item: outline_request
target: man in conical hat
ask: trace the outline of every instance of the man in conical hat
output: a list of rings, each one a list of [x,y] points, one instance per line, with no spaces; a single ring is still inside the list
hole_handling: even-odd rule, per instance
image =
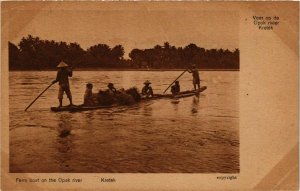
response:
[[[150,87],[151,82],[147,80],[143,83],[146,85],[142,88],[142,96],[148,98],[149,97],[153,97],[153,90],[151,86]]]
[[[72,101],[72,97],[69,84],[69,80],[68,77],[72,77],[72,71],[65,62],[61,61],[57,66],[58,70],[56,78],[52,83],[55,84],[53,83],[59,82],[59,90],[58,95],[59,103],[59,107],[62,107],[62,103],[63,97],[64,92],[66,92],[66,94],[70,102],[70,106],[73,105]]]

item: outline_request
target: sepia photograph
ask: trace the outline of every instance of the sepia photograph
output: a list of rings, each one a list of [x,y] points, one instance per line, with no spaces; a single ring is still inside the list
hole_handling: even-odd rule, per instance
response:
[[[45,173],[53,172],[120,173],[239,173],[239,112],[238,107],[239,69],[238,12],[222,11],[191,12],[170,10],[166,11],[154,10],[146,11],[133,5],[130,10],[122,11],[114,9],[85,11],[57,9],[41,10],[25,27],[17,36],[9,41],[9,97],[10,139],[9,144],[10,154],[9,158],[10,172]],[[15,25],[18,19],[32,15],[32,10],[15,10],[13,14],[13,22],[9,25]]]
[[[167,2],[149,1],[56,1],[22,1],[1,2],[1,189],[5,191],[107,190],[142,191],[161,190],[204,191],[243,190],[263,191],[274,190],[298,190],[299,184],[299,2],[269,2],[171,1]]]

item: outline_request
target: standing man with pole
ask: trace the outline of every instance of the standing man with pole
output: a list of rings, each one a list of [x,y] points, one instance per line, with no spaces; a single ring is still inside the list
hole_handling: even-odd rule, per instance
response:
[[[59,82],[59,90],[58,95],[59,103],[59,107],[62,107],[62,103],[63,97],[64,92],[66,92],[66,94],[70,102],[70,106],[74,105],[73,104],[72,101],[72,97],[69,84],[69,80],[68,77],[72,77],[72,71],[69,67],[68,69],[68,65],[62,61],[61,61],[57,67],[60,70],[58,70],[56,78],[52,83],[53,84],[57,82]]]
[[[188,72],[191,73],[192,73],[193,78],[193,82],[194,90],[196,90],[196,86],[197,84],[199,90],[200,88],[200,77],[198,69],[197,69],[195,64],[193,64],[192,69],[188,69]]]

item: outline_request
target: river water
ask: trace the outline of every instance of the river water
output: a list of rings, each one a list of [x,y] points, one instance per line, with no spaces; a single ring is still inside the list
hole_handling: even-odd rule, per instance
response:
[[[58,105],[57,95],[58,91],[58,84],[54,85],[24,113],[24,109],[56,76],[56,71],[20,72],[13,72],[9,73],[10,156],[10,172],[91,172],[166,173],[239,173],[239,107],[238,103],[239,87],[239,71],[201,71],[201,86],[209,87],[198,97],[192,97],[182,98],[175,102],[169,99],[154,100],[136,105],[73,113],[67,112],[55,113],[50,111],[50,107]],[[155,93],[162,93],[167,86],[182,72],[178,71],[74,71],[73,76],[70,81],[74,104],[82,104],[86,82],[92,82],[94,86],[93,92],[106,88],[107,82],[113,82],[116,88],[127,88],[135,86],[141,90],[144,80],[150,80]],[[180,78],[181,90],[192,90],[192,74],[186,73]],[[69,104],[65,94],[64,105]],[[65,135],[64,132],[71,132]]]

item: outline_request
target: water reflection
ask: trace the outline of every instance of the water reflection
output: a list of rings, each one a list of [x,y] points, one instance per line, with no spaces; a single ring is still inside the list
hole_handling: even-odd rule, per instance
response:
[[[180,102],[181,101],[177,98],[171,101],[171,102],[173,106],[174,111],[177,113],[178,113],[178,106]]]
[[[83,118],[84,124],[88,125],[87,126],[87,127],[91,127],[92,124],[94,124],[95,115],[96,111],[89,111],[85,113],[84,112],[84,116]],[[80,117],[79,115],[78,117]],[[81,117],[82,119],[82,116]]]
[[[58,133],[56,148],[57,148],[57,155],[56,159],[63,168],[68,168],[69,166],[69,161],[73,160],[72,159],[72,156],[73,140],[71,133],[72,129],[72,124],[71,115],[65,114],[61,114],[60,116],[59,114],[59,119],[57,127]]]
[[[49,82],[49,77],[55,77],[55,71],[50,72],[10,72],[9,108],[10,126],[10,167],[19,172],[34,169],[35,172],[119,172],[134,173],[138,172],[177,173],[191,172],[200,173],[226,172],[231,173],[238,172],[239,166],[239,136],[238,127],[239,121],[238,92],[238,84],[239,80],[237,72],[203,72],[203,77],[208,88],[200,97],[189,97],[176,100],[163,99],[142,103],[128,107],[123,107],[74,113],[51,113],[48,108],[57,105],[57,86],[52,87],[25,113],[24,108],[41,92],[42,86],[47,86]],[[101,88],[106,88],[107,82],[112,81],[119,87],[127,89],[135,85],[140,86],[146,78],[152,82],[154,91],[158,93],[163,92],[167,85],[163,82],[175,80],[179,73],[175,71],[164,72],[122,71],[76,71],[77,78],[70,78],[71,88],[75,103],[80,104],[85,90],[85,82],[93,81],[96,93]],[[181,81],[182,91],[191,89],[191,75],[183,75]],[[212,84],[217,75],[222,76],[223,83]],[[45,83],[38,88],[36,83]],[[28,83],[25,78],[33,78]],[[26,133],[33,136],[24,136]]]
[[[61,114],[59,115],[58,126],[58,130],[57,128],[59,135],[59,137],[63,138],[71,134],[71,116],[67,114]]]
[[[199,100],[199,95],[195,95],[192,100],[192,105],[191,109],[192,107],[191,112],[192,114],[196,114],[198,112]]]
[[[152,116],[153,114],[152,108],[150,104],[143,104],[143,115],[146,116]]]

